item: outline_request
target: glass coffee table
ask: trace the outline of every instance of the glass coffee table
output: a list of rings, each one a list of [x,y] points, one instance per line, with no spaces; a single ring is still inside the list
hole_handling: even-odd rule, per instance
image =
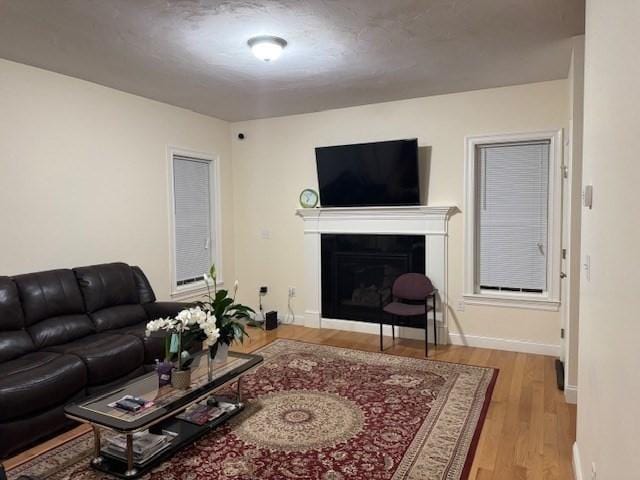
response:
[[[90,465],[95,469],[125,479],[138,478],[172,456],[175,452],[188,445],[240,412],[244,407],[241,398],[241,379],[243,374],[264,360],[258,355],[229,352],[226,363],[218,364],[208,362],[207,351],[197,354],[192,365],[191,387],[186,390],[179,390],[169,385],[160,387],[158,374],[154,371],[137,378],[107,392],[64,407],[67,417],[92,426],[94,434],[94,455]],[[237,383],[234,396],[219,398],[224,408],[213,409],[218,416],[207,421],[208,416],[200,417],[197,423],[176,417],[184,417],[184,411],[198,403],[204,405],[209,398],[209,405],[215,405],[218,398],[212,395],[214,390],[228,383]],[[113,405],[127,395],[142,399],[148,403],[137,412],[128,412]],[[145,455],[140,446],[157,442],[151,455]],[[107,439],[108,446],[103,448],[102,429],[112,434]]]

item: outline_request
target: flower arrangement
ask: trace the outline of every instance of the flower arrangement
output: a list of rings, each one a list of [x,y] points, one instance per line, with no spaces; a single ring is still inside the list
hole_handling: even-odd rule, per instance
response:
[[[207,301],[197,303],[194,307],[182,310],[173,318],[161,318],[147,322],[146,336],[157,335],[163,335],[165,342],[165,362],[175,362],[177,371],[184,371],[189,369],[193,361],[189,352],[195,342],[202,342],[208,348],[211,357],[215,355],[219,345],[224,345],[225,349],[236,340],[242,342],[247,334],[243,324],[239,320],[250,319],[254,309],[234,302],[238,289],[238,281],[234,285],[233,294],[230,298],[228,290],[218,290],[215,265],[212,265],[208,273],[203,276],[208,290]]]
[[[245,336],[249,336],[240,320],[251,320],[251,313],[255,313],[253,309],[249,307],[235,302],[238,289],[238,281],[234,283],[233,293],[231,297],[226,289],[218,290],[215,265],[212,265],[209,272],[204,277],[208,290],[207,301],[198,303],[202,309],[216,318],[216,325],[219,330],[219,342],[228,346],[235,341],[243,342]]]
[[[177,357],[177,370],[188,370],[193,360],[188,352],[195,341],[203,342],[208,346],[215,345],[220,337],[220,331],[216,324],[216,318],[208,311],[203,310],[200,306],[181,310],[174,318],[161,318],[147,323],[146,331],[147,337],[157,333],[162,333],[165,338],[165,359],[169,361]]]

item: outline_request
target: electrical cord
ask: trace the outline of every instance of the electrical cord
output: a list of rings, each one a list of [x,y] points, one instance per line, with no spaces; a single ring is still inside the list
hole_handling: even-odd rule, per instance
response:
[[[285,322],[283,323],[289,323],[293,324],[295,321],[295,313],[291,305],[291,300],[292,296],[290,293],[288,296],[288,302],[287,306],[288,310],[287,314],[285,318]]]
[[[248,324],[246,325],[263,329],[265,328],[265,317],[263,309],[262,301],[263,293],[259,291],[259,312],[255,315],[253,319],[246,323]]]

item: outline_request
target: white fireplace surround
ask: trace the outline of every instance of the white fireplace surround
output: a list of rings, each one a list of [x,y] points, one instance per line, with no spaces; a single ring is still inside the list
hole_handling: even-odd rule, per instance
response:
[[[425,235],[425,272],[438,290],[438,306],[436,315],[438,327],[438,343],[447,343],[448,336],[447,317],[447,257],[448,223],[450,216],[458,210],[456,206],[403,206],[401,207],[363,207],[298,209],[297,214],[304,220],[304,261],[305,275],[304,296],[305,306],[303,322],[305,326],[316,328],[328,328],[369,333],[379,333],[379,325],[370,323],[347,320],[323,318],[321,314],[321,234],[370,234]],[[423,329],[400,328],[398,333],[400,337],[424,339]],[[385,335],[391,335],[391,327],[385,326]],[[431,324],[428,332],[434,332]]]

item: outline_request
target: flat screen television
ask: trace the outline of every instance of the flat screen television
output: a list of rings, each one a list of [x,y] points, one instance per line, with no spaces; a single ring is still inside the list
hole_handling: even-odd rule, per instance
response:
[[[320,204],[324,207],[389,206],[416,205],[420,203],[418,164],[418,150],[417,139],[388,141],[338,146],[320,147],[315,149],[319,186]]]

